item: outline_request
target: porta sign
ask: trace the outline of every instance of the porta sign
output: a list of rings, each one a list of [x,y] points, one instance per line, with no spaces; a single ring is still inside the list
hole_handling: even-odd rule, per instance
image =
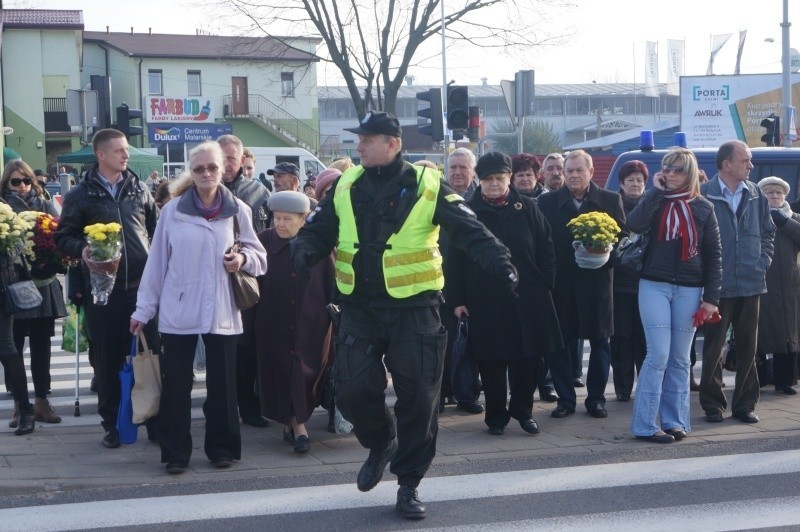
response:
[[[212,109],[210,100],[203,100],[196,98],[187,97],[183,98],[163,97],[150,97],[149,102],[149,114],[148,123],[163,122],[214,122],[215,117]]]

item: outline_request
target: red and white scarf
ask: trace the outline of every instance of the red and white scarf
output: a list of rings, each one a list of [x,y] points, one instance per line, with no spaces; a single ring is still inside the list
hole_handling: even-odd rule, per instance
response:
[[[665,204],[659,226],[659,241],[681,240],[681,260],[685,262],[697,254],[697,241],[698,237],[692,213],[688,203],[690,194],[688,190],[681,190],[664,194]]]

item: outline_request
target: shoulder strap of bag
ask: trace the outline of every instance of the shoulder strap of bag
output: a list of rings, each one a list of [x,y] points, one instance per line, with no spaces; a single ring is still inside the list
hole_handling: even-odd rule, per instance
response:
[[[234,239],[234,243],[239,243],[240,241],[240,228],[238,220],[238,218],[235,213],[233,216],[233,227]]]

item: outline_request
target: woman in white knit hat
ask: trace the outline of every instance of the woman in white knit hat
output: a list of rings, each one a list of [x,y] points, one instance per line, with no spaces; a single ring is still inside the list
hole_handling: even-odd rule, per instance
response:
[[[800,225],[800,214],[793,213],[786,199],[790,191],[790,185],[784,180],[775,176],[762,179],[758,183],[768,200],[772,218],[777,227],[774,243],[775,250],[772,263],[766,274],[767,292],[761,296],[758,336],[758,349],[759,357],[772,352],[775,391],[793,396],[798,392],[791,386],[797,383],[797,358],[800,351],[800,335],[797,330],[800,323]]]

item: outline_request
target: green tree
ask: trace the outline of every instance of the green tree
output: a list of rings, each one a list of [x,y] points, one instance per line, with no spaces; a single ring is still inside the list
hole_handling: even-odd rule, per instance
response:
[[[528,117],[525,121],[523,132],[523,148],[525,153],[544,155],[553,152],[561,151],[561,142],[559,136],[553,131],[553,127],[549,122]],[[494,149],[509,154],[518,154],[518,141],[516,137],[497,138],[491,141]],[[510,119],[503,119],[494,124],[493,128],[495,133],[512,133],[517,130]]]
[[[208,0],[217,8],[240,15],[247,22],[239,25],[239,32],[250,37],[260,34],[279,39],[276,35],[320,37],[323,43],[320,58],[334,65],[340,72],[360,118],[370,109],[396,113],[396,98],[410,67],[439,54],[433,45],[420,49],[429,38],[441,35],[441,0]],[[569,37],[561,27],[556,35],[535,31],[536,22],[546,23],[550,13],[563,10],[574,5],[574,0],[461,0],[445,4],[445,34],[448,42],[466,46],[504,50],[520,53],[542,44],[557,44]],[[285,37],[286,43],[291,45],[291,37]]]

